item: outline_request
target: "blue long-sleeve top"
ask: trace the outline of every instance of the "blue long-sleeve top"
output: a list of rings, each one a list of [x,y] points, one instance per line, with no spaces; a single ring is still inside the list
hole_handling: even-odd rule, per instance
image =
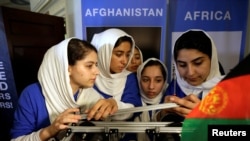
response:
[[[38,83],[33,83],[25,88],[22,92],[19,99],[17,109],[15,110],[14,117],[14,121],[13,126],[10,132],[11,136],[11,138],[15,138],[24,135],[26,135],[39,130],[48,126],[51,124],[50,121],[48,111],[46,106],[45,99],[42,93],[41,85]],[[76,100],[78,93],[78,91],[74,96],[75,100]]]
[[[182,98],[186,96],[186,95],[181,89],[178,84],[175,80],[172,80],[169,85],[166,91],[165,96],[172,95],[176,95],[178,97]]]
[[[19,98],[18,105],[16,110],[14,114],[14,119],[13,126],[10,132],[11,136],[11,138],[15,138],[19,136],[26,135],[45,127],[49,126],[50,122],[48,113],[45,102],[45,99],[42,93],[41,87],[39,83],[34,83],[25,88],[21,94]]]
[[[139,93],[139,91],[138,82],[135,74],[133,73],[132,73],[127,76],[127,79],[123,93],[121,97],[121,98],[120,102],[121,101],[125,103],[129,103],[134,105],[135,107],[142,106],[141,97]],[[94,89],[96,89],[103,97],[107,99],[108,98],[112,97],[112,96],[101,91],[95,86],[97,85],[94,85]]]

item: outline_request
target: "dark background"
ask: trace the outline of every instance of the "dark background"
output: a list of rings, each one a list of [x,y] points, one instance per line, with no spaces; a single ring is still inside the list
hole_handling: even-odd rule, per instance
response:
[[[95,33],[99,33],[107,29],[112,28],[118,28],[126,32],[134,38],[136,44],[141,50],[143,55],[143,59],[144,61],[149,58],[151,57],[160,58],[160,51],[161,33],[161,28],[159,27],[87,27],[86,32],[87,30],[87,40],[90,41],[91,41],[93,36]]]

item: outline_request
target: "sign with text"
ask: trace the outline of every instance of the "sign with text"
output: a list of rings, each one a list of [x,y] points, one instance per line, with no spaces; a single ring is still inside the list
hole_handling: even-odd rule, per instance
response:
[[[14,78],[13,76],[11,64],[9,54],[6,37],[4,29],[2,17],[1,16],[2,14],[0,13],[0,62],[0,120],[0,138],[4,140],[4,139],[8,139],[9,131],[12,125],[14,111],[16,107],[18,97],[17,96]]]
[[[168,34],[172,37],[171,42],[171,46],[173,47],[176,40],[180,35],[180,34],[189,29],[201,29],[205,31],[212,37],[217,48],[220,63],[221,63],[226,73],[228,73],[244,56],[246,37],[247,24],[248,6],[248,0],[238,0],[240,1],[232,0],[220,0],[219,3],[215,0],[195,0],[191,2],[194,4],[190,4],[190,0],[172,0],[169,7],[170,11],[170,15],[169,19],[170,23],[170,31]]]
[[[123,30],[132,36],[135,40],[136,44],[142,51],[144,60],[150,57],[155,57],[165,61],[165,48],[167,13],[167,0],[159,0],[156,2],[152,2],[152,0],[129,0],[123,1],[111,0],[99,1],[87,0],[83,0],[81,4],[82,8],[82,23],[83,37],[89,41],[91,41],[93,34],[101,32],[109,28],[119,28]]]

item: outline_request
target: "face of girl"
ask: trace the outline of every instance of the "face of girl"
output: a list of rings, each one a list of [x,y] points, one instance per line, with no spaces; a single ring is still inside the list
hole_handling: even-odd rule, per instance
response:
[[[137,69],[142,62],[141,59],[141,55],[138,49],[136,48],[135,48],[133,56],[130,63],[129,64],[127,68],[128,71],[135,72],[137,71]]]
[[[163,75],[159,66],[149,66],[145,68],[141,75],[141,77],[140,84],[143,91],[145,95],[149,98],[155,98],[161,91],[163,87],[165,82],[164,79]]]
[[[185,81],[191,85],[196,86],[201,84],[205,81],[208,76],[210,72],[210,68],[211,64],[210,58],[205,54],[195,49],[181,49],[178,54],[176,62],[177,68],[180,75]]]
[[[129,42],[125,41],[126,42],[123,42],[118,46],[113,49],[112,54],[110,66],[110,71],[112,74],[117,73],[119,73],[123,71],[127,64],[129,59],[130,53],[131,55],[131,50],[132,46]]]
[[[90,51],[86,56],[84,59],[76,61],[75,65],[71,66],[70,65],[68,69],[70,78],[70,83],[72,87],[74,92],[75,92],[80,88],[88,88],[93,86],[96,78],[99,73],[99,69],[97,67],[97,56],[96,52],[92,51]]]

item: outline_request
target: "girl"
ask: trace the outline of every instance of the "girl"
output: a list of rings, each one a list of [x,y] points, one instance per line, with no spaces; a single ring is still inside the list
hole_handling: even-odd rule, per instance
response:
[[[176,78],[170,84],[166,92],[165,102],[172,102],[176,103],[181,106],[171,109],[171,113],[172,112],[176,113],[184,118],[206,95],[223,77],[220,72],[219,62],[218,60],[216,48],[214,43],[211,37],[207,33],[202,30],[188,30],[179,37],[175,43],[173,53],[175,69]],[[162,110],[161,115],[164,115],[169,111],[165,110]]]
[[[137,106],[141,106],[141,104],[136,75],[126,70],[129,61],[131,60],[134,49],[135,44],[133,38],[125,32],[119,29],[115,28],[111,28],[104,31],[100,33],[94,35],[91,42],[98,50],[98,66],[100,73],[97,78],[94,87],[103,97],[107,98],[111,98],[115,99],[118,104],[118,109],[131,108]],[[131,117],[133,113],[129,114],[123,115],[117,115],[112,118],[118,120],[125,120]]]
[[[38,72],[38,82],[30,85],[25,88],[20,96],[17,108],[14,115],[14,123],[11,132],[12,140],[39,140],[43,141],[51,139],[60,131],[68,128],[69,124],[76,123],[81,119],[81,115],[76,113],[87,112],[89,120],[93,118],[97,119],[105,118],[109,115],[114,113],[118,108],[116,102],[112,99],[104,99],[91,88],[94,84],[96,78],[99,73],[97,66],[97,51],[94,46],[87,42],[75,38],[71,38],[63,41],[49,49],[44,56],[43,60]],[[86,107],[81,109],[84,111],[80,111],[80,107]]]
[[[154,105],[162,103],[164,99],[164,94],[166,89],[168,85],[166,81],[167,79],[168,71],[166,67],[159,59],[153,58],[149,58],[142,64],[138,67],[137,73],[137,77],[139,85],[141,98],[141,103],[142,101],[143,106],[152,105]],[[157,109],[152,111],[145,111],[140,114],[135,114],[134,117],[135,115],[134,121],[137,122],[153,122],[157,121],[156,117],[157,113]],[[125,141],[129,140],[142,141],[150,141],[154,138],[149,136],[145,133],[138,133],[136,134],[126,134],[126,136],[121,140]]]
[[[138,46],[135,46],[134,53],[132,58],[130,62],[129,63],[128,68],[127,66],[127,70],[133,72],[137,72],[137,69],[139,66],[140,65],[143,63],[143,56],[141,51]]]

